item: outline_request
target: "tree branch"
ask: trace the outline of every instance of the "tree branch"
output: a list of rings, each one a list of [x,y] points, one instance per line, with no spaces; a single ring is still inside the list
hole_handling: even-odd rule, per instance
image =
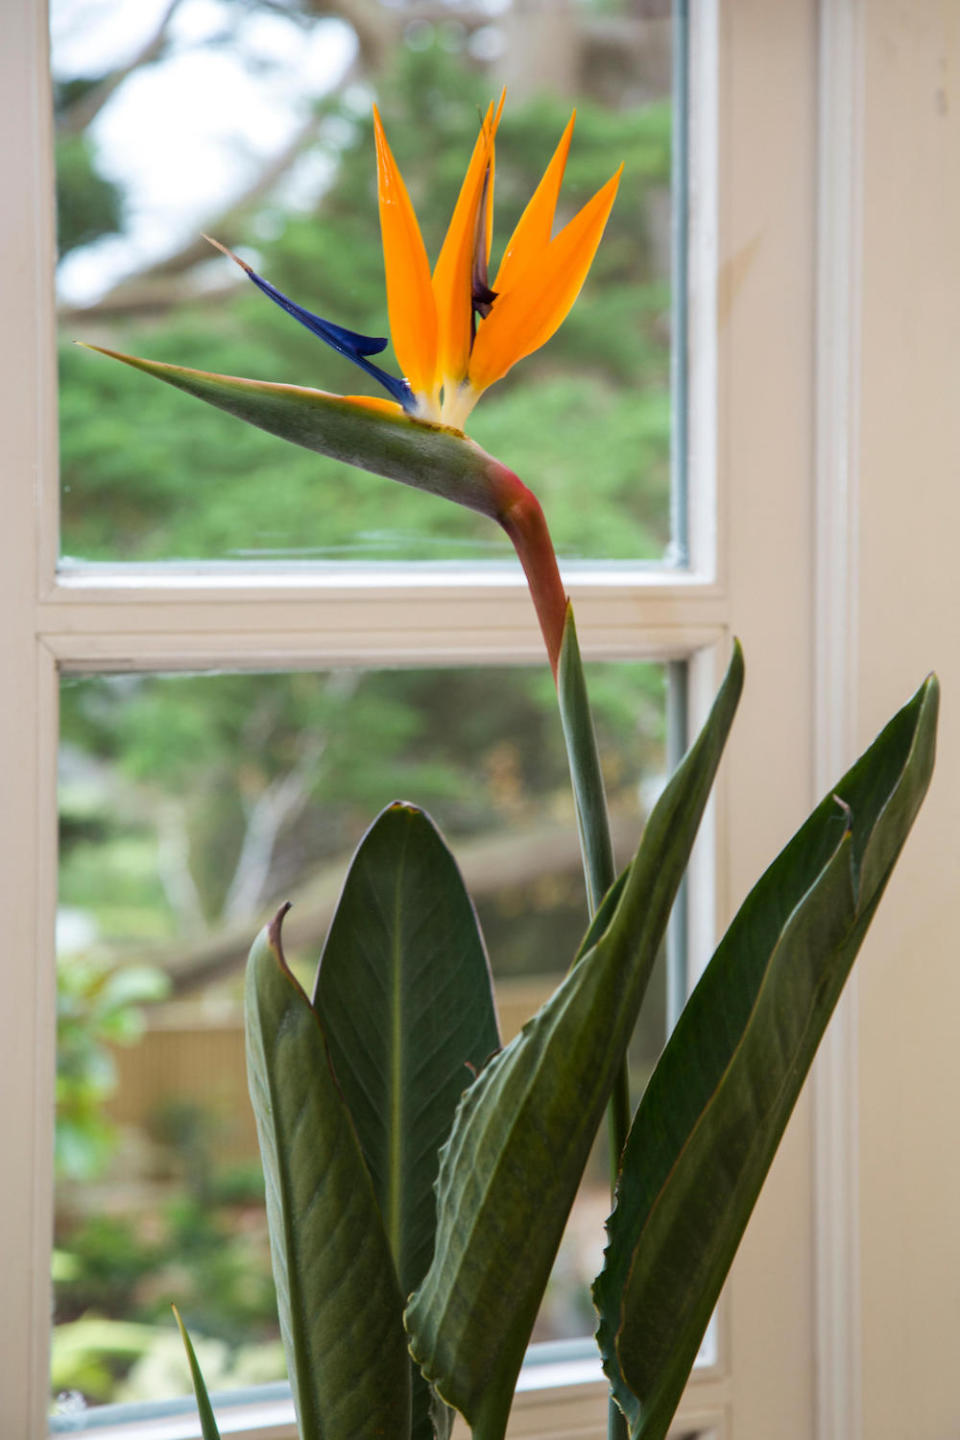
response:
[[[500,832],[457,844],[457,859],[470,895],[482,899],[510,886],[526,886],[542,876],[559,873],[577,875],[580,867],[579,838],[573,822],[567,828],[552,821],[505,834]],[[173,996],[186,996],[239,969],[244,963],[254,936],[249,918],[197,942],[167,946],[124,957],[159,967],[171,977]],[[291,952],[298,950],[316,953],[326,937],[350,860],[344,856],[325,865],[315,879],[294,889],[289,897],[294,906],[285,924],[284,938]],[[637,845],[642,819],[634,813],[611,815],[611,833],[618,853],[631,854]]]
[[[283,827],[297,818],[309,799],[316,769],[326,748],[326,740],[312,739],[304,747],[294,767],[267,785],[250,807],[240,855],[221,912],[224,923],[228,925],[248,919],[262,906],[277,841]]]
[[[199,894],[191,872],[189,860],[190,845],[183,805],[172,799],[159,804],[156,812],[158,877],[168,901],[183,929],[188,933],[203,935],[208,930]]]
[[[184,275],[196,265],[210,259],[214,254],[208,242],[199,233],[178,249],[121,280],[91,306],[61,308],[60,317],[72,323],[107,316],[113,317],[162,311],[183,300],[186,293],[182,280]],[[243,242],[243,226],[253,208],[270,193],[316,136],[319,122],[312,114],[298,129],[286,146],[263,165],[252,182],[218,214],[202,222],[200,227],[232,247]],[[220,297],[236,290],[236,284],[231,281],[212,292],[204,292],[204,298],[213,293]]]
[[[57,118],[57,128],[62,134],[77,135],[88,128],[119,88],[134,71],[160,59],[167,45],[169,25],[183,0],[170,0],[153,34],[125,65],[117,67],[68,106]]]

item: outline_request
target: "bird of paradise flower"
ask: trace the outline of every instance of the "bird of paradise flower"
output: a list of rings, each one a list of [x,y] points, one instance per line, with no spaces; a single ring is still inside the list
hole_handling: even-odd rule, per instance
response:
[[[622,166],[555,235],[554,222],[575,121],[574,111],[541,180],[506,245],[499,268],[490,282],[496,137],[504,102],[488,108],[432,275],[414,208],[374,106],[379,205],[390,332],[402,376],[392,375],[370,359],[387,348],[387,338],[363,335],[314,314],[283,294],[225,246],[213,240],[273,302],[378,382],[391,398],[360,395],[338,396],[320,390],[231,377],[155,362],[90,345],[282,438],[447,498],[494,518],[511,538],[526,573],[554,672],[558,664],[566,614],[566,597],[539,502],[516,475],[467,438],[462,429],[479,397],[519,361],[546,343],[563,323],[586,279],[617,193]]]

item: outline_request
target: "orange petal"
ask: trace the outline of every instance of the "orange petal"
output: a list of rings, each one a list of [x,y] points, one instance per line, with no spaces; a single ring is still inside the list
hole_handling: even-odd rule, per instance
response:
[[[398,362],[414,393],[434,399],[438,387],[437,348],[437,317],[429,266],[417,219],[405,185],[386,139],[378,111],[373,108],[377,156],[379,205],[390,329]]]
[[[484,198],[487,171],[493,164],[494,140],[504,101],[504,91],[494,115],[492,103],[488,109],[467,170],[433,275],[433,289],[436,305],[439,333],[439,371],[444,380],[459,381],[466,374],[472,339],[472,266],[479,211]],[[493,210],[488,209],[485,225],[489,250]],[[489,208],[492,195],[492,176],[486,187],[486,200]]]
[[[503,295],[511,288],[528,263],[545,251],[551,240],[555,212],[571,141],[576,115],[574,110],[551,160],[537,188],[522,215],[506,247],[500,267],[492,286],[497,295]]]
[[[554,334],[570,310],[586,278],[616,195],[623,166],[549,244],[546,250],[519,275],[514,287],[495,301],[490,315],[479,323],[470,361],[469,380],[478,393],[504,375],[517,361],[542,346]]]

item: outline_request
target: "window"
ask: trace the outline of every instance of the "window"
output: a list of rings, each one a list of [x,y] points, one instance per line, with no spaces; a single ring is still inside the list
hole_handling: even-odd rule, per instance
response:
[[[262,674],[99,674],[61,666],[60,1026],[52,1389],[60,1398],[54,1428],[75,1428],[83,1403],[161,1402],[190,1388],[165,1303],[172,1292],[199,1342],[208,1383],[217,1391],[283,1375],[244,1072],[239,976],[249,937],[284,895],[296,902],[286,933],[288,954],[308,971],[330,918],[312,897],[319,881],[336,893],[351,850],[386,798],[410,794],[429,807],[469,874],[499,832],[527,823],[527,905],[540,897],[540,924],[517,939],[520,889],[504,874],[474,889],[493,963],[505,1037],[539,1004],[586,920],[554,698],[543,665],[521,666],[423,667],[411,631],[402,671],[361,665],[347,643],[330,669]],[[389,6],[375,12],[392,46],[372,75],[432,252],[452,199],[444,154],[466,151],[492,75],[475,73],[479,42],[510,49],[512,122],[497,136],[497,238],[501,248],[566,120],[571,96],[551,94],[552,74],[591,66],[561,204],[564,217],[591,193],[624,147],[630,175],[591,284],[576,313],[584,333],[531,377],[529,364],[484,400],[470,431],[537,479],[560,553],[574,562],[659,559],[670,534],[670,13],[593,23],[583,6],[556,29],[518,5],[478,31],[455,14],[399,26]],[[60,576],[64,584],[184,583],[184,560],[227,565],[238,590],[254,579],[320,593],[340,583],[375,601],[391,578],[363,563],[392,561],[395,581],[424,583],[426,603],[456,611],[469,567],[479,584],[510,579],[509,547],[485,520],[243,429],[177,395],[67,345],[61,345]],[[267,118],[286,116],[302,73],[349,67],[330,40],[354,31],[325,21],[299,25],[256,7],[205,47],[202,4],[173,11],[161,64],[137,69],[90,126],[98,92],[81,78],[103,70],[120,11],[60,0],[51,7],[59,157],[62,334],[147,354],[175,345],[180,358],[225,369],[355,389],[358,381],[255,292],[219,255],[166,307],[162,274],[115,283],[109,252],[148,245],[171,224],[194,173],[167,126],[160,137],[151,121],[173,93],[189,151],[203,150],[208,87],[229,62],[255,99],[217,123],[239,131],[200,172],[205,205],[190,228],[212,228],[206,189],[257,134],[239,123],[273,74]],[[382,266],[374,207],[369,97],[340,86],[317,125],[300,95],[312,144],[289,177],[311,205],[303,217],[289,200],[252,212],[239,234],[264,249],[256,267],[315,307],[365,331],[383,320]],[[624,857],[634,845],[642,794],[663,772],[665,666],[603,665],[598,717],[609,738],[610,780],[623,799]],[[587,1287],[600,1262],[607,1168],[598,1152],[548,1289],[535,1339],[588,1338],[593,1322]],[[132,1018],[108,997],[167,984],[169,998],[150,1007],[148,1033],[114,1059],[120,1083],[94,1126],[87,1102],[107,1030]],[[105,174],[135,160],[127,187],[132,220],[125,238],[81,244],[96,187],[72,147],[101,145]],[[636,1057],[638,1086],[663,1040],[665,986],[660,974]],[[114,287],[92,312],[71,308],[98,269]],[[173,165],[176,182],[144,228],[147,191]],[[548,62],[543,96],[530,94],[532,62]],[[321,177],[321,202],[301,177],[305,159]],[[148,92],[148,123],[137,126],[137,96]],[[627,39],[636,71],[624,68],[617,48]],[[589,474],[591,505],[577,498]]]
[[[258,518],[197,525],[198,541],[165,540],[162,522],[141,543],[134,532],[110,534],[88,522],[97,500],[73,484],[69,447],[63,455],[60,499],[62,564],[54,565],[56,501],[53,466],[44,473],[42,579],[32,603],[35,623],[48,605],[63,611],[63,648],[41,620],[41,649],[33,653],[50,703],[36,757],[40,769],[49,764],[57,711],[52,688],[61,677],[61,712],[70,738],[69,715],[92,694],[88,714],[122,713],[124,688],[134,703],[177,685],[174,672],[286,670],[360,664],[371,669],[400,657],[425,665],[479,663],[487,675],[492,662],[543,661],[525,590],[515,572],[478,566],[452,577],[448,571],[394,569],[346,575],[326,565],[310,570],[231,565],[231,557],[251,550],[242,526],[249,523],[251,537],[263,531]],[[643,571],[605,571],[594,563],[578,566],[579,610],[593,601],[595,629],[609,632],[596,649],[619,662],[644,656],[673,662],[679,678],[698,644],[686,632],[667,645],[621,632],[616,609],[637,590]],[[520,1407],[535,1429],[545,1422],[543,1408],[558,1399],[596,1407],[598,1385],[585,1384],[584,1365],[567,1351],[544,1352],[523,1383]],[[132,568],[114,563],[120,558],[225,559],[217,568]],[[52,833],[39,840],[37,883],[50,884]],[[447,538],[468,561],[483,555],[471,533]],[[640,531],[628,539],[625,553],[640,559],[657,553]],[[407,558],[411,541],[401,534],[388,541],[387,558]],[[181,681],[209,697],[229,679]],[[82,863],[74,883],[69,868],[62,875],[62,895],[69,903],[71,884],[84,885]],[[673,571],[649,572],[657,592],[668,590]],[[665,510],[644,524],[665,538],[668,518]],[[350,555],[366,559],[363,538],[346,537]],[[288,555],[296,531],[277,536],[276,553]],[[49,1060],[49,1040],[40,1018],[40,1065]],[[258,1423],[248,1407],[240,1407],[236,1423],[249,1427]],[[677,527],[680,552],[688,547],[682,506]],[[91,405],[73,389],[66,389],[65,405]],[[703,577],[677,571],[679,583],[686,590]],[[35,1163],[38,1186],[50,1180],[38,1154]],[[98,677],[126,671],[128,685]],[[263,675],[262,686],[282,682],[280,675]],[[43,1221],[49,1224],[49,1199],[44,1193]],[[711,563],[705,546],[697,539],[706,566]],[[95,869],[105,863],[103,853],[92,860]],[[34,34],[39,64],[43,42]],[[71,1425],[69,1412],[56,1425]]]
[[[690,952],[695,966],[708,953],[711,936],[859,739],[867,739],[933,660],[951,670],[957,495],[947,492],[956,319],[948,235],[957,222],[956,119],[948,82],[960,41],[947,16],[902,17],[891,5],[722,5],[692,3],[692,59],[690,567],[641,573],[570,572],[584,650],[595,659],[667,659],[687,664],[691,717],[701,714],[731,631],[744,637],[749,685],[691,887]],[[0,1037],[0,1127],[4,1165],[0,1416],[11,1435],[43,1436],[46,1424],[51,1178],[56,699],[58,672],[297,669],[355,661],[375,668],[401,649],[424,665],[539,661],[539,645],[523,587],[509,576],[476,574],[439,608],[437,579],[398,572],[377,589],[323,575],[56,573],[55,412],[51,293],[52,232],[45,18],[29,0],[11,0],[0,15],[0,104],[10,144],[3,151],[2,296],[6,343],[0,355],[6,522],[0,535],[0,621],[8,702],[0,711],[0,852],[7,918]],[[943,800],[915,837],[862,966],[858,1001],[835,1032],[815,1092],[806,1091],[748,1233],[718,1320],[716,1363],[701,1370],[684,1403],[681,1429],[732,1437],[900,1437],[916,1420],[903,1407],[922,1395],[924,1435],[952,1434],[957,1416],[948,1358],[956,1341],[946,1269],[956,1261],[954,1168],[926,1120],[957,1081],[952,1029],[955,969],[941,938],[953,930],[956,853]],[[575,1424],[590,1388],[524,1392],[516,1433],[549,1432],[552,1403]],[[932,969],[904,1006],[903,977],[920,954]],[[943,745],[939,794],[960,793],[950,747]],[[909,1224],[910,1259],[891,1267],[888,1242]],[[904,507],[903,475],[910,474],[916,514]],[[853,485],[861,456],[870,491]]]

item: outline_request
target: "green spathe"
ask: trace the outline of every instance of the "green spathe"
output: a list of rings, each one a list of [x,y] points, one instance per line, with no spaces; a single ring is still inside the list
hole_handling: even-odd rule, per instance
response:
[[[501,511],[500,482],[511,473],[459,429],[416,419],[406,414],[311,388],[233,377],[140,358],[90,344],[85,347],[120,361],[286,441],[434,494],[496,519]]]

